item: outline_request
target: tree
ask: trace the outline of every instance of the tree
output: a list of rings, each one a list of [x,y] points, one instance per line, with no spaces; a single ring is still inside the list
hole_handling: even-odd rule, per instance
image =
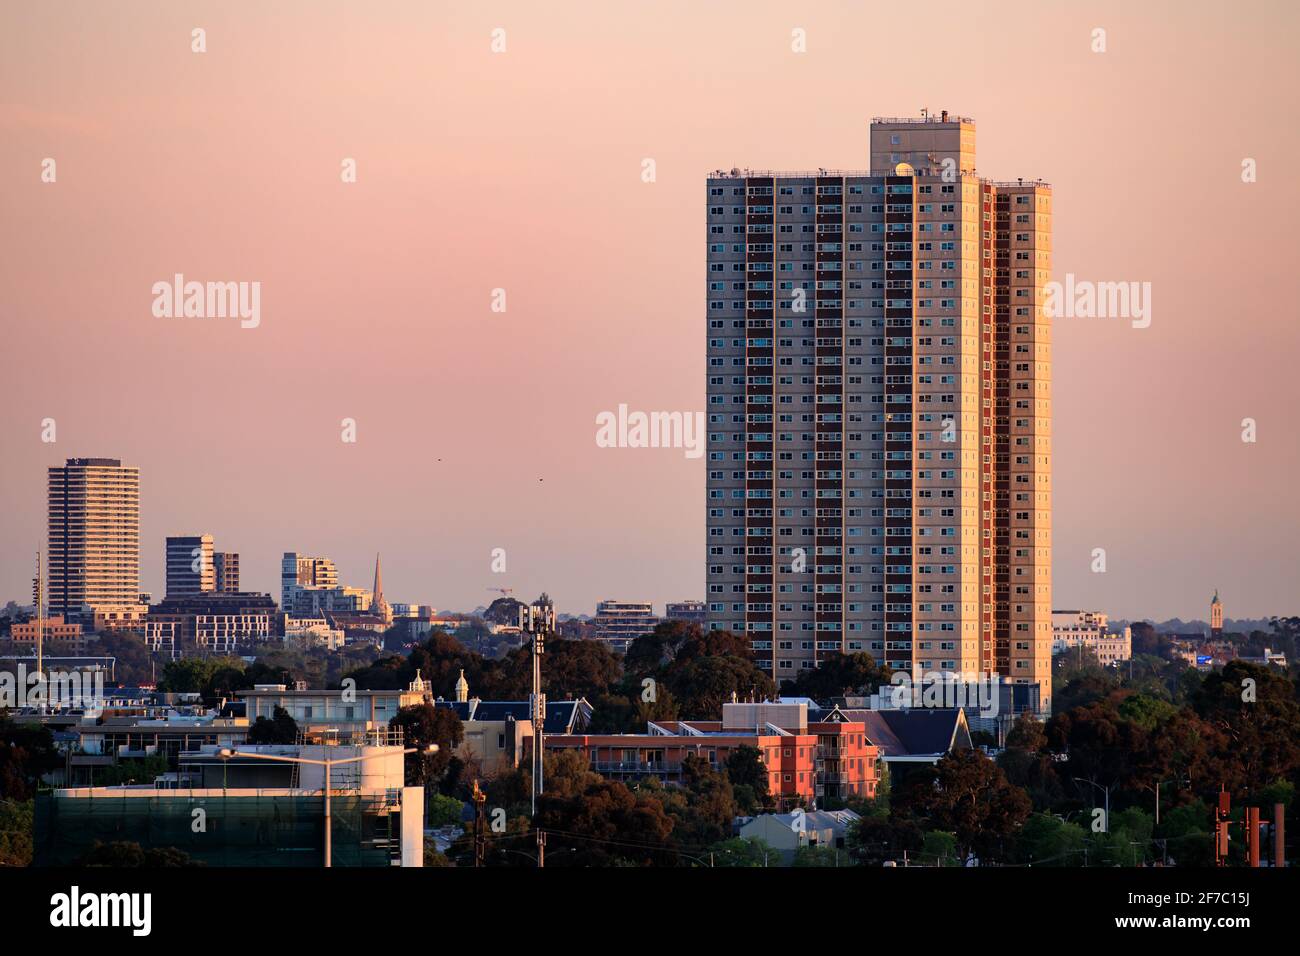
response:
[[[96,840],[91,848],[77,861],[78,865],[90,867],[162,868],[181,867],[195,867],[205,865],[192,860],[188,853],[174,847],[151,848],[145,849],[139,843],[131,841],[114,841],[106,843]]]
[[[757,839],[747,839],[735,837],[710,845],[703,854],[713,867],[733,867],[748,868],[780,865],[780,854],[764,841]]]
[[[0,713],[0,799],[24,801],[31,799],[41,778],[63,764],[55,748],[51,731],[46,726],[13,722],[4,713]]]
[[[698,655],[683,659],[679,657],[665,672],[663,682],[677,701],[681,711],[698,719],[716,720],[721,718],[723,704],[735,697],[754,697],[758,699],[769,699],[775,695],[775,688],[770,678],[757,667],[749,658],[729,655]]]
[[[889,685],[891,672],[887,666],[878,666],[873,658],[867,653],[842,654],[832,653],[822,658],[818,667],[801,671],[795,679],[783,681],[782,692],[790,696],[803,696],[822,701],[841,696],[867,696],[875,692],[883,685]]]
[[[187,656],[166,663],[158,683],[159,691],[174,693],[197,693],[207,700],[232,696],[234,691],[251,687],[252,683],[245,675],[245,665],[239,658]]]
[[[940,759],[928,772],[918,772],[909,784],[906,801],[908,810],[926,821],[925,830],[941,830],[953,833],[963,859],[973,852],[983,856],[993,855],[1001,840],[1015,831],[1031,812],[1031,801],[1023,791],[1010,785],[996,764],[977,750],[958,750]]]
[[[1047,744],[1047,737],[1043,723],[1035,718],[1032,714],[1022,713],[1016,720],[1007,735],[1005,745],[1009,748],[1016,748],[1034,752],[1044,750]]]
[[[0,866],[31,866],[33,855],[34,800],[21,801],[8,799],[0,799]]]
[[[1067,867],[1081,865],[1083,861],[1083,849],[1087,836],[1085,829],[1075,823],[1068,823],[1055,816],[1044,813],[1034,813],[1025,822],[1017,834],[1014,846],[1014,861],[1033,866],[1047,866]]]
[[[427,796],[426,825],[430,827],[452,826],[461,824],[464,805],[459,799],[436,793]]]
[[[774,806],[769,787],[769,774],[759,749],[751,746],[741,746],[732,752],[726,762],[726,773],[732,784],[740,804],[740,788],[745,788],[747,800],[739,808],[750,814]]]
[[[1048,739],[1053,750],[1068,752],[1068,775],[1096,782],[1104,786],[1124,785],[1134,778],[1135,758],[1147,746],[1147,735],[1139,726],[1122,718],[1113,703],[1105,699],[1053,715],[1047,726]]]
[[[731,833],[732,823],[739,812],[732,784],[726,773],[716,771],[707,761],[694,755],[687,755],[682,765],[685,806],[675,815],[674,837],[680,843],[696,846],[705,845],[723,840]]]
[[[678,651],[689,642],[702,640],[704,631],[696,624],[679,621],[665,621],[657,625],[652,632],[641,636],[632,641],[624,655],[623,669],[627,675],[639,678],[658,674],[676,659]]]
[[[639,693],[632,697],[611,693],[604,694],[591,700],[593,711],[588,732],[594,734],[608,734],[629,733],[643,731],[649,721],[674,720],[678,718],[676,702],[667,688],[656,688],[653,700],[646,701],[643,694]]]
[[[922,865],[932,865],[936,867],[961,866],[964,861],[959,854],[955,834],[939,830],[935,830],[924,833],[921,849],[918,851],[917,858]]]
[[[1157,725],[1177,712],[1178,708],[1168,701],[1145,693],[1136,693],[1125,697],[1120,703],[1118,710],[1121,717],[1133,723],[1148,732],[1154,730]]]
[[[865,816],[851,824],[846,837],[846,847],[853,860],[862,865],[880,866],[887,862],[903,860],[905,854],[914,854],[923,847],[923,832],[912,819],[905,815],[891,813],[887,816],[881,815]]]
[[[841,865],[841,857],[846,865],[849,861],[848,854],[830,847],[808,845],[799,847],[795,850],[790,866],[795,867],[833,867]]]
[[[298,741],[298,726],[290,714],[283,707],[276,706],[270,719],[260,715],[248,732],[247,739],[250,744],[292,744]]]
[[[143,758],[131,759],[122,759],[112,765],[92,771],[92,781],[95,786],[117,786],[129,784],[150,784],[159,776],[166,773],[171,769],[168,759],[162,755],[151,755]]]
[[[463,725],[457,714],[448,707],[438,707],[425,703],[401,708],[390,721],[390,727],[402,730],[405,746],[422,750],[436,743],[439,749],[434,754],[416,753],[407,755],[405,776],[407,784],[413,786],[433,786],[439,782],[447,771],[455,751],[463,741]]]
[[[115,657],[114,673],[116,680],[127,686],[135,686],[152,681],[154,674],[154,655],[143,639],[134,633],[114,631],[100,632],[97,638],[97,647],[92,653]]]
[[[1243,796],[1300,770],[1300,743],[1294,730],[1300,723],[1300,706],[1295,699],[1296,689],[1292,681],[1264,667],[1235,660],[1228,663],[1221,671],[1210,674],[1192,700],[1195,712],[1227,737],[1228,752],[1239,773],[1234,789],[1236,795]]]
[[[621,783],[601,779],[578,794],[561,796],[547,792],[538,801],[537,826],[548,831],[547,865],[602,866],[616,865],[673,866],[678,860],[670,841],[674,821],[665,813],[660,802],[651,795],[634,793]]]

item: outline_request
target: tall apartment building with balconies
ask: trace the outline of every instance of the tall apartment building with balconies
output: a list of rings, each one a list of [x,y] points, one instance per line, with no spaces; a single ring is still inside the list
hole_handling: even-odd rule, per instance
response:
[[[707,182],[708,443],[707,564],[709,627],[746,633],[759,664],[780,683],[832,653],[864,651],[917,679],[935,672],[1040,684],[1042,709],[1050,707],[1051,571],[1050,327],[1042,293],[1051,269],[1051,190],[1041,181],[993,182],[975,174],[975,123],[943,113],[914,119],[875,119],[871,126],[869,171],[717,172]]]
[[[214,552],[213,557],[215,576],[215,591],[223,593],[235,593],[240,591],[240,570],[239,553],[231,552]]]
[[[166,598],[193,596],[216,591],[215,581],[214,540],[211,534],[168,536],[165,542]]]
[[[596,639],[603,641],[614,651],[624,652],[636,638],[651,633],[661,620],[655,616],[651,602],[625,601],[609,599],[598,603],[593,623],[596,630]]]
[[[68,619],[93,617],[94,608],[137,604],[139,593],[139,469],[123,466],[117,458],[69,458],[64,465],[48,468],[48,614]]]

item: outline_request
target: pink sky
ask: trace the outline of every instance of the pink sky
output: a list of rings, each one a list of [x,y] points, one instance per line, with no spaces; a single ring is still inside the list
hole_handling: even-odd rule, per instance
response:
[[[45,541],[44,468],[72,456],[114,456],[142,469],[142,588],[161,595],[165,535],[205,531],[242,556],[245,587],[277,592],[281,551],[331,555],[348,583],[368,586],[375,552],[383,551],[388,599],[469,610],[506,586],[527,597],[547,588],[564,612],[590,612],[601,597],[663,601],[704,597],[704,462],[671,450],[601,450],[594,439],[598,411],[704,409],[704,177],[714,167],[866,167],[869,118],[945,108],[977,119],[980,173],[1000,179],[1042,177],[1054,185],[1055,276],[1153,283],[1154,322],[1143,331],[1116,320],[1061,320],[1054,331],[1054,604],[1132,616],[1203,616],[1217,586],[1230,617],[1296,613],[1300,532],[1296,272],[1296,7],[1280,3],[929,3],[693,3],[28,3],[0,10],[0,326],[3,330],[0,600],[27,598],[34,550]],[[262,324],[153,318],[151,285],[180,272],[193,279],[261,282]],[[1107,548],[1108,573],[1089,572],[1093,547]],[[358,444],[340,442],[342,418],[357,419]],[[1240,441],[1242,418],[1258,420],[1258,443]],[[1258,183],[1241,183],[1242,158],[1258,161]],[[358,183],[339,181],[344,157],[357,159]],[[491,573],[491,549],[506,548],[507,574]],[[1092,28],[1107,29],[1107,53],[1090,52]],[[44,417],[57,420],[58,443],[39,441]],[[207,30],[207,53],[190,52],[192,28]],[[43,158],[57,160],[57,184],[40,182]],[[790,51],[793,28],[807,30],[807,54]],[[506,29],[507,52],[490,52],[492,28]],[[507,289],[507,313],[488,308],[496,287]],[[657,182],[639,179],[645,157],[656,160]]]

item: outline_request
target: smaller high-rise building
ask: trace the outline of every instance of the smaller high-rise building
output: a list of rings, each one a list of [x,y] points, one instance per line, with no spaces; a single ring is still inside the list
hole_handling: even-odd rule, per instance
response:
[[[215,578],[213,537],[209,534],[170,536],[166,538],[166,597],[184,597],[214,592],[215,588]]]
[[[1210,607],[1210,622],[1212,635],[1216,637],[1221,636],[1223,629],[1223,606],[1220,600],[1216,588]]]
[[[594,623],[596,630],[596,639],[606,642],[612,651],[623,652],[637,638],[654,630],[660,620],[653,614],[653,605],[649,602],[632,602],[606,599],[598,604]]]
[[[282,561],[282,593],[281,606],[284,613],[297,617],[317,617],[323,614],[340,612],[356,614],[370,610],[373,593],[363,588],[340,586],[337,568],[331,559],[301,555],[295,552],[285,552]],[[377,568],[377,582],[382,588],[382,580]]]
[[[139,594],[139,468],[123,466],[120,460],[105,458],[68,458],[64,466],[48,468],[48,585],[45,596],[48,614],[87,620],[96,608],[133,603]]]
[[[215,578],[215,591],[219,593],[235,593],[240,591],[239,554],[234,552],[213,552],[213,559]]]

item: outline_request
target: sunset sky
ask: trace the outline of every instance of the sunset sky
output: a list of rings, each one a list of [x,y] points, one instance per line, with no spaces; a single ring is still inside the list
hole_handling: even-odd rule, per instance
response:
[[[598,448],[595,416],[619,408],[701,412],[705,401],[705,177],[714,168],[866,168],[869,120],[944,109],[976,119],[979,173],[998,179],[1042,177],[1053,185],[1054,277],[1152,283],[1152,326],[1136,330],[1125,320],[1060,319],[1054,332],[1054,607],[1099,609],[1116,617],[1205,617],[1216,586],[1230,618],[1300,613],[1298,234],[1296,5],[1288,3],[840,2],[499,3],[424,1],[401,3],[6,3],[0,10],[0,322],[4,398],[0,403],[0,600],[27,601],[35,551],[45,540],[45,468],[69,457],[112,456],[141,469],[142,588],[162,596],[165,535],[210,532],[218,549],[240,551],[245,588],[278,593],[279,557],[286,549],[333,557],[346,584],[369,586],[376,551],[382,552],[387,599],[468,611],[507,586],[524,598],[549,590],[560,612],[590,613],[599,599],[704,599],[706,461],[674,450]],[[261,282],[261,324],[153,317],[151,286],[178,273],[195,280]],[[342,418],[357,420],[357,443],[340,441]],[[507,574],[491,572],[492,549],[506,549]],[[1095,547],[1107,549],[1107,573],[1090,572]],[[57,443],[41,442],[42,419],[56,419]],[[792,29],[807,31],[807,53],[791,52]],[[1241,182],[1244,158],[1257,161],[1258,183]],[[1258,442],[1240,440],[1245,417],[1257,420]],[[207,52],[191,53],[192,29],[205,29]],[[357,183],[341,182],[343,159],[356,159]],[[43,159],[57,161],[57,182],[41,182]],[[1106,53],[1090,50],[1095,27],[1106,29]],[[506,312],[490,309],[495,288],[506,289]],[[656,182],[641,181],[644,158],[655,160]],[[505,29],[506,52],[491,52],[496,27]]]

